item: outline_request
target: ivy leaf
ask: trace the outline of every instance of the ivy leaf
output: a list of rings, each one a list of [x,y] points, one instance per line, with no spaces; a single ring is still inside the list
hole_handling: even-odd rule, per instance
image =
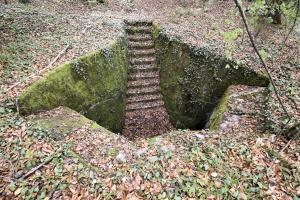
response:
[[[13,183],[11,183],[8,185],[8,189],[13,192],[14,191],[16,190],[16,185]]]
[[[259,52],[261,55],[263,60],[266,60],[269,56],[269,54],[263,49],[261,50],[259,50]]]

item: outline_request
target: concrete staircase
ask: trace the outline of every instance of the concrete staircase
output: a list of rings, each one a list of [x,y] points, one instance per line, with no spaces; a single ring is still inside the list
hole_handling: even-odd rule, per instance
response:
[[[127,94],[127,98],[125,122],[123,133],[126,136],[131,138],[152,136],[168,132],[173,129],[172,125],[170,122],[169,117],[164,106],[163,98],[160,92],[160,87],[159,70],[156,65],[155,50],[154,42],[152,36],[152,21],[125,21],[126,27],[128,50],[128,61],[129,67],[128,71]]]

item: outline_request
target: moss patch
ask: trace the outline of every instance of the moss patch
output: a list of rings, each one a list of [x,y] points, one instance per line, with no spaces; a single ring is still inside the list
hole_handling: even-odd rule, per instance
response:
[[[125,99],[126,93],[127,71],[126,43],[124,38],[120,38],[118,41],[112,44],[110,48],[100,50],[81,57],[74,61],[60,66],[32,85],[19,97],[20,109],[22,114],[34,113],[44,110],[49,110],[59,106],[66,106],[79,112],[110,130],[120,133],[123,127],[125,111]]]
[[[226,91],[223,96],[220,100],[218,104],[215,109],[215,113],[214,111],[212,115],[211,114],[210,121],[208,127],[211,130],[218,130],[220,124],[223,120],[224,113],[228,110],[229,93]]]
[[[59,107],[55,109],[50,111],[46,114],[42,114],[37,116],[34,116],[32,119],[33,122],[35,127],[47,130],[50,130],[53,135],[51,137],[56,140],[61,140],[70,133],[74,130],[80,128],[84,126],[88,127],[93,130],[102,130],[109,133],[112,133],[107,130],[99,125],[95,122],[87,118],[71,109],[67,107]]]
[[[267,86],[269,82],[268,78],[264,75],[256,72],[244,66],[219,55],[213,50],[206,46],[198,47],[188,45],[176,38],[172,38],[163,31],[158,32],[158,25],[154,30],[157,64],[160,69],[160,82],[166,108],[173,124],[177,128],[182,128],[199,129],[203,128],[207,120],[225,92],[229,85],[236,84],[241,84],[253,86]]]

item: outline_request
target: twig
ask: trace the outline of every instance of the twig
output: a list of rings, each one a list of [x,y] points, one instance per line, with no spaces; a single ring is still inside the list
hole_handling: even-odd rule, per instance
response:
[[[39,74],[43,72],[51,67],[52,67],[52,66],[65,52],[70,48],[71,44],[69,43],[63,50],[59,52],[59,54],[51,61],[53,62],[50,62],[48,66],[42,69],[39,73]]]
[[[296,11],[296,15],[292,26],[285,38],[283,42],[283,44],[285,44],[289,36],[295,27],[299,13],[300,5],[300,0],[298,0],[297,3]]]
[[[10,181],[15,180],[16,180],[16,179],[9,176],[4,176],[0,175],[0,178],[7,179]]]
[[[19,108],[19,103],[18,98],[16,98],[15,103],[18,115],[19,113],[20,115]]]
[[[279,157],[281,153],[289,146],[291,142],[297,138],[299,134],[299,130],[296,134],[294,134],[293,138],[291,138],[283,148],[279,151],[278,150],[278,155]],[[270,167],[272,167],[274,165],[275,161],[276,160],[273,160]],[[294,126],[297,130],[297,126],[298,128],[300,125],[300,124],[300,123]]]
[[[25,179],[35,172],[36,171],[43,167],[43,166],[47,164],[55,157],[57,153],[61,152],[64,149],[61,147],[58,149],[52,154],[43,162],[30,170],[20,178],[18,179]]]
[[[279,155],[289,146],[292,140],[294,140],[294,138],[296,138],[297,133],[293,138],[289,140],[287,144],[278,152]]]
[[[38,75],[50,68],[66,51],[70,48],[71,44],[68,44],[63,50],[59,52],[59,54],[47,65],[48,66],[44,68],[38,72]],[[5,93],[6,93],[14,88],[23,82],[23,81],[20,81],[16,83],[6,90]],[[34,74],[28,77],[28,78],[24,80],[25,81],[36,76],[36,74]]]
[[[289,119],[290,122],[291,118],[287,111],[287,110],[282,101],[280,97],[277,89],[268,67],[267,66],[258,50],[253,38],[253,37],[250,32],[247,20],[246,19],[245,15],[241,6],[238,1],[239,0],[234,0],[235,3],[239,10],[240,14],[242,18],[248,35],[251,43],[254,49],[254,50],[259,58],[265,70],[266,71],[269,78],[274,89],[274,91],[279,102],[283,110]]]
[[[51,191],[49,193],[48,198],[49,200],[53,199],[53,196],[58,186],[58,185],[60,182],[57,184],[55,184]]]

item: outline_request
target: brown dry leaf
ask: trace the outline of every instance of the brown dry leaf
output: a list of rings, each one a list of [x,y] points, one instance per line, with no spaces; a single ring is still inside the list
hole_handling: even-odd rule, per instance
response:
[[[52,153],[53,152],[53,148],[52,145],[45,143],[44,145],[43,143],[42,150],[43,152],[48,153]]]
[[[245,200],[247,200],[247,197],[245,193],[241,192],[239,194],[240,199]]]
[[[222,186],[222,182],[218,180],[214,181],[215,186],[218,188],[220,188]]]
[[[126,197],[125,199],[128,200],[139,200],[142,198],[140,198],[134,193],[129,193]]]
[[[152,191],[156,194],[157,194],[161,191],[162,187],[160,183],[157,183],[153,184],[153,186]]]
[[[216,196],[213,195],[209,195],[211,196],[207,197],[207,199],[211,199],[212,200],[216,199]]]

